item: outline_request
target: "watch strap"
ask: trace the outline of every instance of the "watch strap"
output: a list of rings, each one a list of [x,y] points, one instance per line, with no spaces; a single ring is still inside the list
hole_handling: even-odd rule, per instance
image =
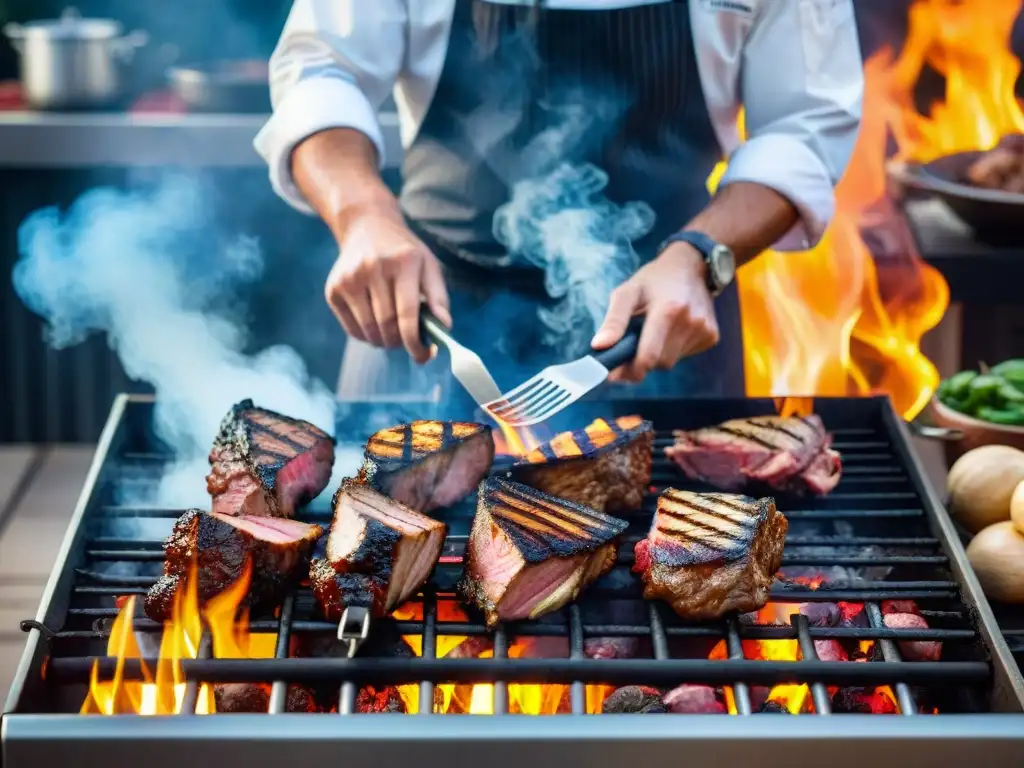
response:
[[[721,292],[724,286],[718,284],[715,277],[715,271],[712,267],[711,261],[713,253],[718,244],[714,239],[707,235],[697,231],[688,230],[676,232],[665,239],[658,250],[659,254],[675,242],[685,242],[694,247],[702,256],[706,267],[705,272],[705,283],[709,292],[714,296]]]

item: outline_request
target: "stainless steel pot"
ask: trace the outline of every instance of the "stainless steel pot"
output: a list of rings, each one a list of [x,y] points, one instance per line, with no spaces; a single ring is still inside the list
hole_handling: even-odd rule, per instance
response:
[[[83,19],[75,9],[67,9],[59,19],[6,25],[3,30],[21,57],[21,79],[26,101],[34,108],[51,110],[92,108],[110,106],[122,96],[123,88],[121,66],[130,60],[136,49],[148,42],[148,34],[138,31],[122,36],[122,27],[117,21],[106,19]]]

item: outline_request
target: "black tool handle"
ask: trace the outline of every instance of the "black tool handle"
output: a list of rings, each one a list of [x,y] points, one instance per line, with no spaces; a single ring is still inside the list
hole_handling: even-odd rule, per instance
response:
[[[452,339],[446,327],[431,311],[426,303],[421,303],[420,310],[420,329],[421,339],[425,346],[429,347],[432,344],[436,343],[446,348]]]
[[[636,354],[644,321],[644,316],[636,316],[630,322],[623,337],[612,346],[606,349],[592,353],[592,357],[600,363],[610,371],[632,361]]]

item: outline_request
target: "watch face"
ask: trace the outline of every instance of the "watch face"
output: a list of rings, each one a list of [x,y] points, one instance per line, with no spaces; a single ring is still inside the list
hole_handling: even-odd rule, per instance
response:
[[[736,267],[734,254],[728,246],[718,245],[713,249],[709,261],[709,265],[712,272],[715,283],[719,286],[723,288],[732,282],[735,276]]]

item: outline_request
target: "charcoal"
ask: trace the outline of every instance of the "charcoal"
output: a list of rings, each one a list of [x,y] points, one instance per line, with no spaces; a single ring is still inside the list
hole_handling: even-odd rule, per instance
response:
[[[874,714],[897,714],[897,708],[890,697],[875,690],[858,687],[847,687],[840,689],[834,693],[831,700],[832,710],[835,713]]]
[[[405,714],[407,710],[404,700],[396,687],[390,686],[380,688],[368,685],[361,688],[358,693],[356,699],[355,710],[360,713],[392,713]]]
[[[478,658],[482,653],[493,650],[493,641],[491,637],[485,635],[469,636],[459,644],[447,652],[444,656],[446,658]]]
[[[724,714],[727,710],[719,697],[716,689],[702,685],[684,685],[672,689],[661,698],[669,712],[676,714]]]
[[[836,603],[822,602],[820,603],[805,603],[800,606],[799,610],[801,614],[807,617],[809,625],[813,627],[835,627],[839,626],[842,620],[842,615]]]
[[[587,657],[593,659],[631,659],[636,657],[638,652],[640,643],[638,637],[602,637],[585,640],[584,652]]]
[[[841,642],[835,639],[822,639],[814,641],[815,652],[819,660],[824,661],[848,661],[849,657],[844,647]]]
[[[942,643],[937,641],[915,640],[899,641],[899,649],[905,661],[939,661],[942,654]],[[926,620],[920,615],[909,613],[891,613],[884,616],[884,623],[887,628],[899,630],[920,630],[929,628]]]
[[[666,713],[667,709],[662,700],[660,690],[644,686],[625,686],[614,691],[604,700],[601,711],[605,714],[659,714]]]
[[[838,626],[846,628],[868,628],[871,626],[868,614],[862,604],[839,603],[839,607],[841,614],[841,620]]]
[[[787,715],[791,714],[786,707],[782,704],[773,700],[769,700],[764,703],[760,709],[759,714],[785,714]]]
[[[889,600],[881,602],[881,611],[883,615],[898,613],[914,614],[920,616],[921,612],[915,601],[911,600]]]
[[[214,695],[217,713],[267,713],[269,709],[271,686],[257,683],[231,683],[214,685]],[[289,713],[315,712],[319,710],[313,691],[305,686],[291,685],[288,690],[285,708]]]

